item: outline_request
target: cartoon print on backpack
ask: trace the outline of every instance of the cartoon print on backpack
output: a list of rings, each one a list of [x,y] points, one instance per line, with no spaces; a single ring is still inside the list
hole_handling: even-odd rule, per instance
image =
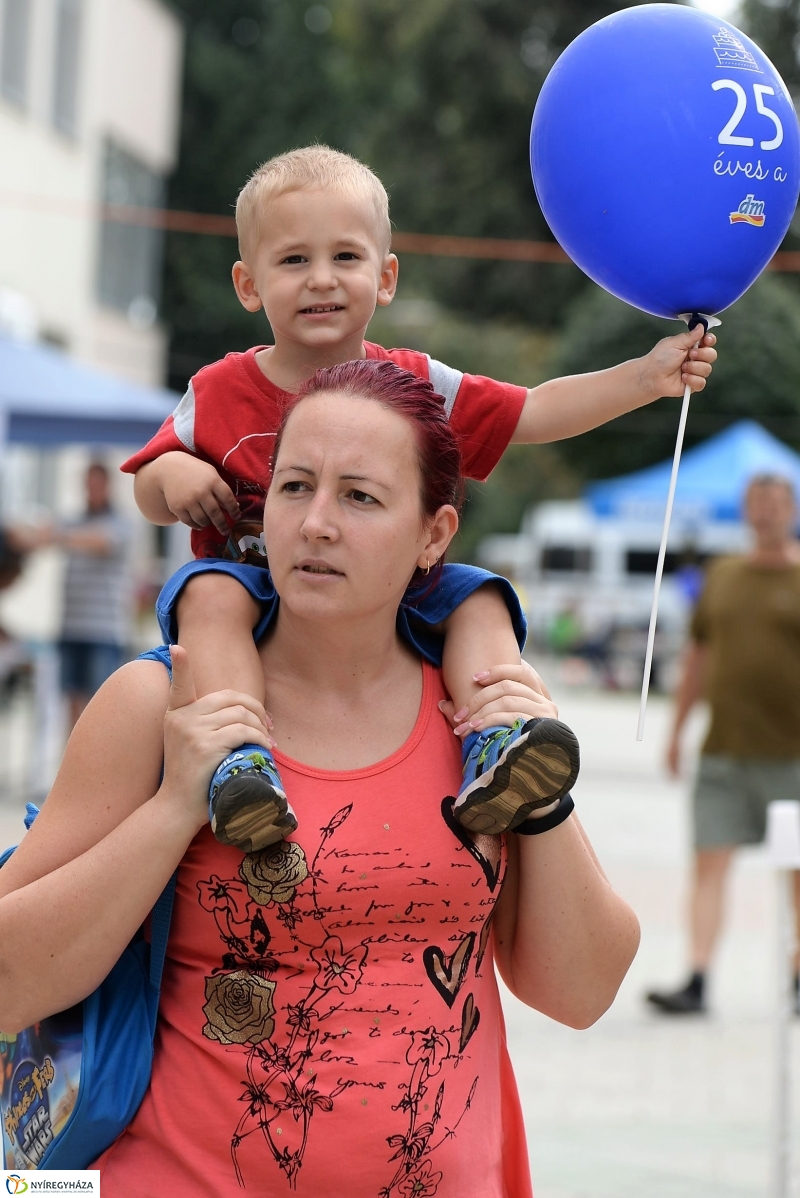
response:
[[[135,936],[104,980],[83,1001],[65,1011],[54,1013],[15,1033],[0,1033],[0,1168],[26,1170],[86,1169],[125,1129],[137,1111],[150,1080],[156,1022],[163,967],[171,919],[175,882],[173,875],[152,910],[150,942]],[[40,812],[36,805],[27,802],[24,823],[28,831]],[[10,859],[17,846],[0,851],[0,869]],[[114,1086],[116,1109],[110,1113],[106,1099],[110,1087]],[[164,662],[158,649],[143,655]]]
[[[0,1114],[5,1162],[3,1168],[29,1170],[38,1168],[47,1149],[66,1124],[74,1108],[78,1094],[81,1070],[82,1008],[78,1006],[17,1033],[0,1035],[0,1060],[2,1088],[0,1092]]]

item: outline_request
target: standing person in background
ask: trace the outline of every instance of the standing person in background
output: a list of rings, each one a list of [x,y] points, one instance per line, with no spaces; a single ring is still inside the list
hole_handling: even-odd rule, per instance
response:
[[[800,548],[795,538],[798,514],[791,482],[772,473],[753,477],[745,494],[745,518],[754,535],[753,549],[745,556],[720,560],[712,566],[691,623],[691,636],[677,693],[673,730],[667,753],[667,766],[673,777],[679,774],[681,732],[692,706],[705,695],[711,708],[711,722],[701,755],[693,797],[695,855],[690,908],[691,961],[689,982],[676,991],[651,991],[646,999],[659,1010],[672,1014],[705,1012],[707,973],[722,923],[726,881],[735,847],[764,840],[768,802],[800,799]],[[800,929],[800,873],[794,873],[795,909]],[[800,1014],[799,955],[795,962],[795,1006]]]
[[[63,548],[66,555],[61,636],[59,646],[61,661],[61,686],[69,701],[69,730],[73,728],[92,695],[125,660],[130,639],[130,583],[128,565],[130,525],[112,506],[109,472],[103,464],[95,462],[88,467],[85,477],[86,509],[83,517],[51,532],[51,543]]]
[[[69,732],[73,728],[91,697],[125,660],[130,639],[130,582],[128,572],[129,523],[112,506],[109,472],[102,463],[94,462],[88,466],[84,479],[86,502],[85,514],[78,519],[41,529],[15,529],[10,533],[17,548],[28,551],[57,545],[66,555],[61,635],[59,640],[61,687],[69,703]]]

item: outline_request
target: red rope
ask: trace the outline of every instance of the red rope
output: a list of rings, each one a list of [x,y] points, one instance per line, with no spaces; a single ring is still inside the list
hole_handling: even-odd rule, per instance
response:
[[[158,228],[173,232],[210,236],[237,237],[234,216],[114,204],[101,205],[52,197],[0,192],[0,205],[55,215],[97,217],[112,222]],[[570,259],[557,243],[544,241],[394,232],[391,247],[398,252],[421,255],[524,262],[569,263]],[[766,269],[784,272],[800,272],[800,251],[777,251]]]

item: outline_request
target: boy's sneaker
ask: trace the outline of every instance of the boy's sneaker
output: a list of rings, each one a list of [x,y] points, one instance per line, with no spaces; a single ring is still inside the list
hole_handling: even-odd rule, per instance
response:
[[[218,841],[238,848],[247,853],[257,852],[291,834],[297,827],[297,819],[286,797],[280,776],[271,753],[260,746],[245,745],[224,759],[213,775],[209,790],[209,813],[212,830]]]
[[[571,789],[578,775],[580,762],[579,744],[572,730],[556,719],[536,718],[525,722],[520,719],[511,727],[495,727],[468,736],[464,742],[464,783],[453,806],[453,814],[461,825],[473,832],[496,835],[513,829],[523,822],[534,809],[552,804]]]

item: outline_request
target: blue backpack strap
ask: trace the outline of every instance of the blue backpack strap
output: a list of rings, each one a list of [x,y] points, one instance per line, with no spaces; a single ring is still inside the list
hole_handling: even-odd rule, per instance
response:
[[[150,660],[158,662],[167,669],[170,679],[172,678],[171,658],[168,645],[163,644],[154,648],[148,650],[138,655],[137,660]]]
[[[34,803],[26,802],[26,813],[24,817],[24,823],[26,830],[29,830],[32,824],[39,813],[39,809]],[[0,868],[6,863],[13,853],[17,846],[12,846],[0,853]]]
[[[159,897],[151,914],[150,984],[158,992],[160,988],[168,941],[177,877],[177,869]],[[141,654],[138,659],[157,661],[166,668],[171,678],[171,661],[168,646],[162,645]],[[38,807],[31,803],[27,803],[24,820],[26,829],[30,829],[31,825],[39,813]],[[15,845],[0,854],[0,867],[5,863],[14,851]]]
[[[155,905],[151,916],[150,966],[149,973],[150,983],[154,990],[159,992],[161,983],[168,942],[177,877],[177,869],[170,879]]]
[[[170,879],[155,905],[151,915],[150,978],[150,983],[154,990],[160,991],[161,981],[167,948],[177,877],[177,869]],[[139,654],[138,660],[153,660],[166,667],[171,681],[172,676],[171,659],[168,645],[162,645]]]

